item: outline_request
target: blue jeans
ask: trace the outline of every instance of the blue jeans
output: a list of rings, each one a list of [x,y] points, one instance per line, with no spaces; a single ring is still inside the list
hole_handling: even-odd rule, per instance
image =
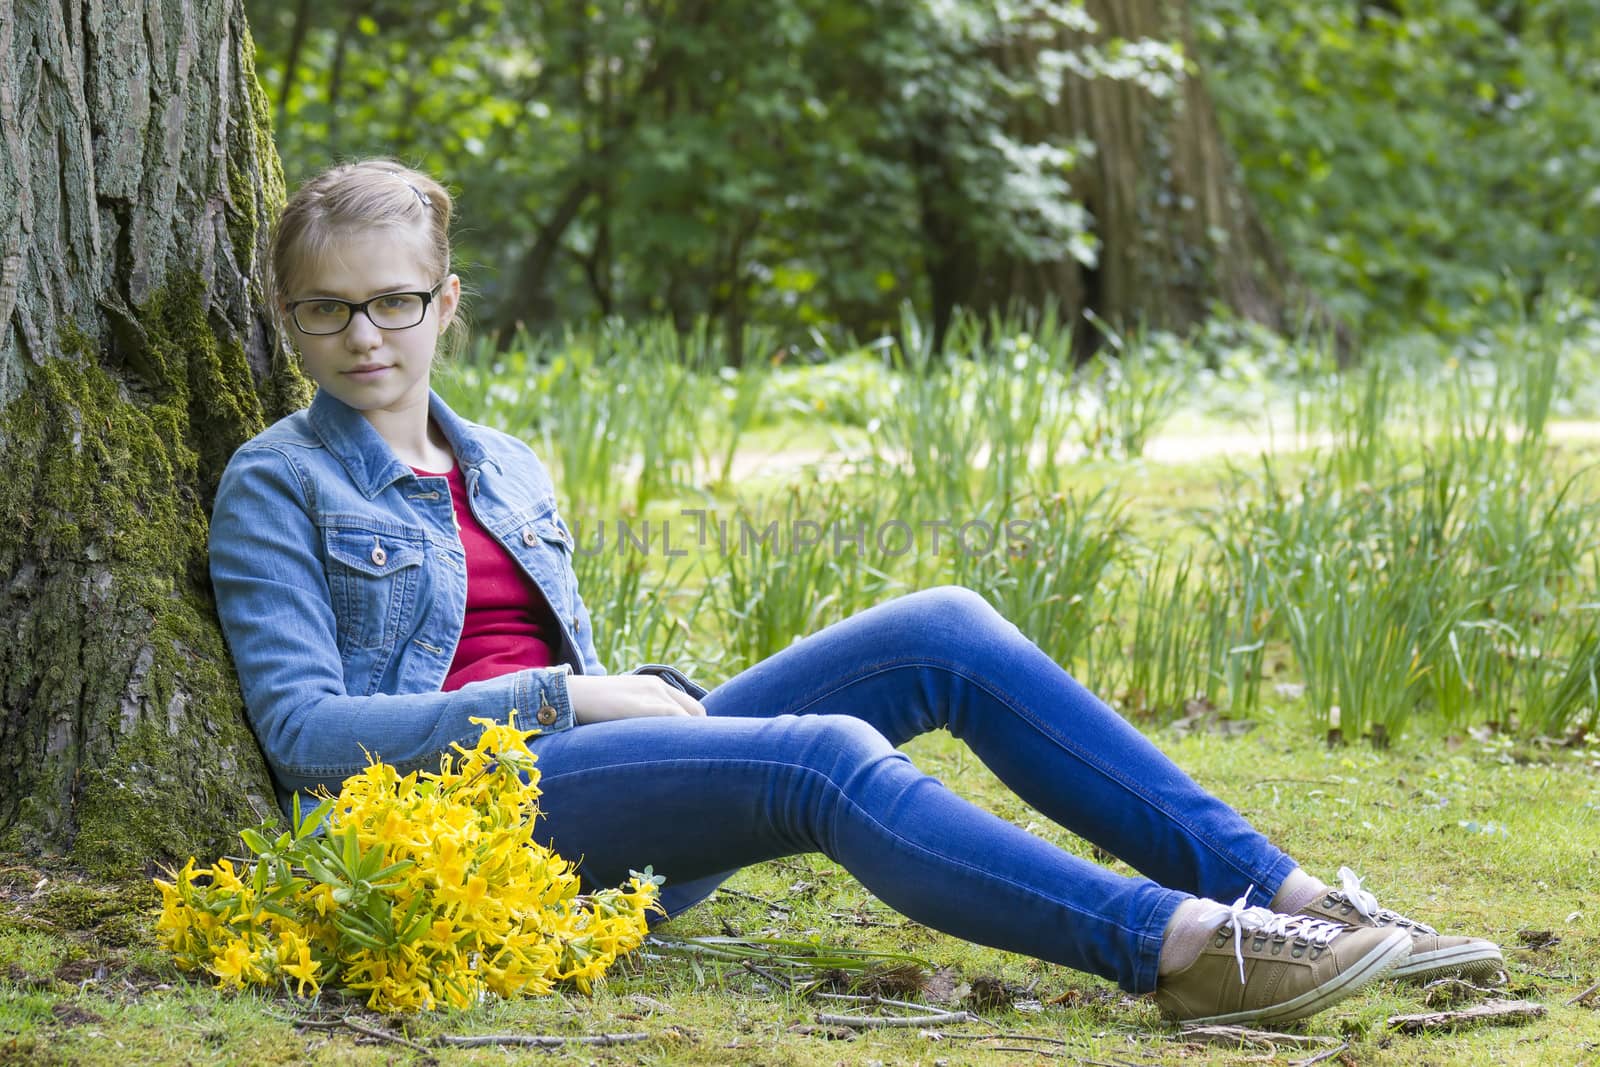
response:
[[[1130,993],[1154,989],[1163,930],[1176,907],[1191,894],[1232,902],[1253,885],[1267,901],[1296,864],[1227,805],[1199,787],[1134,728],[1081,686],[976,593],[940,587],[887,602],[814,634],[720,685],[705,697],[706,719],[651,718],[589,724],[533,739],[542,777],[545,838],[563,855],[582,858],[581,872],[592,885],[616,884],[647,864],[668,879],[662,902],[673,914],[698,901],[738,867],[787,855],[820,850],[887,904],[920,923],[974,942],[1034,956],[1115,980]],[[963,741],[1027,804],[1149,876],[1128,878],[1077,857],[965,801],[917,768],[894,746],[941,726]]]

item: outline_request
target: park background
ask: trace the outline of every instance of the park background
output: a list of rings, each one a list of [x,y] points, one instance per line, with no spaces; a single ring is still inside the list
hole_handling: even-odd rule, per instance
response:
[[[394,1055],[294,1031],[277,1005],[182,984],[151,946],[144,875],[159,862],[226,852],[271,797],[215,624],[204,574],[205,509],[232,448],[307,396],[261,296],[262,242],[284,188],[336,159],[386,154],[438,174],[459,196],[458,264],[470,293],[473,339],[437,383],[457,410],[525,437],[550,465],[580,549],[576,563],[608,665],[667,659],[715,682],[834,619],[905,590],[950,581],[970,586],[1323,876],[1354,861],[1393,904],[1506,945],[1511,990],[1548,1006],[1534,1026],[1443,1038],[1393,1038],[1384,1020],[1422,1001],[1404,990],[1370,995],[1311,1024],[1364,1062],[1578,1062],[1595,1058],[1600,1026],[1578,995],[1600,972],[1595,916],[1600,557],[1597,495],[1600,11],[1585,2],[1190,2],[353,3],[14,6],[0,22],[0,449],[7,470],[0,552],[6,790],[5,1054],[25,1062],[118,1060],[117,1041],[161,1059]],[[675,930],[910,952],[943,989],[998,988],[989,1018],[1039,1055],[1166,1062],[1200,1054],[1101,983],[953,943],[906,924],[814,857],[753,870]],[[875,1030],[837,1046],[811,1003],[774,980],[773,949],[754,963],[661,952],[595,996],[424,1021],[433,1029],[652,1030],[648,1056],[673,1062],[1005,1061],[981,1044]],[[1004,815],[1085,854],[944,737],[917,742],[918,764]]]

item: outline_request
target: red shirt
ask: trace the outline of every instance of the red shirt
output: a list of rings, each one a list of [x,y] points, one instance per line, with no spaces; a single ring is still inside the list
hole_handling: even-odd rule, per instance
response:
[[[466,559],[467,581],[466,614],[461,638],[441,690],[451,691],[478,680],[504,675],[526,668],[548,667],[554,663],[553,647],[559,646],[559,626],[553,611],[534,581],[526,574],[507,550],[486,531],[469,510],[466,482],[458,465],[446,473],[456,522]],[[419,475],[437,477],[442,473],[412,468]]]

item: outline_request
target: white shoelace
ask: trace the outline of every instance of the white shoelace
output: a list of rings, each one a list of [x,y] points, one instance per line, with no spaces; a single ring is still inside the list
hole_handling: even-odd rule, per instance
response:
[[[1435,933],[1434,929],[1389,910],[1380,907],[1374,894],[1362,888],[1362,881],[1353,870],[1346,866],[1341,866],[1337,872],[1342,882],[1340,892],[1363,918],[1378,925],[1396,922],[1414,927],[1426,933]]]
[[[1213,924],[1212,929],[1232,926],[1241,984],[1246,980],[1242,943],[1244,931],[1277,939],[1293,938],[1315,946],[1325,947],[1348,928],[1337,922],[1300,915],[1289,915],[1273,912],[1265,907],[1245,905],[1249,895],[1248,891],[1230,906],[1202,897],[1202,903],[1208,907],[1199,920]]]

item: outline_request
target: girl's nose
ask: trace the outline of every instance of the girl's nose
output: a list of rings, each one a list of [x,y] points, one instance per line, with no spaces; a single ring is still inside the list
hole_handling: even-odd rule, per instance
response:
[[[358,311],[352,317],[344,332],[346,347],[352,351],[361,352],[370,351],[382,342],[382,331],[376,327],[364,312]]]

